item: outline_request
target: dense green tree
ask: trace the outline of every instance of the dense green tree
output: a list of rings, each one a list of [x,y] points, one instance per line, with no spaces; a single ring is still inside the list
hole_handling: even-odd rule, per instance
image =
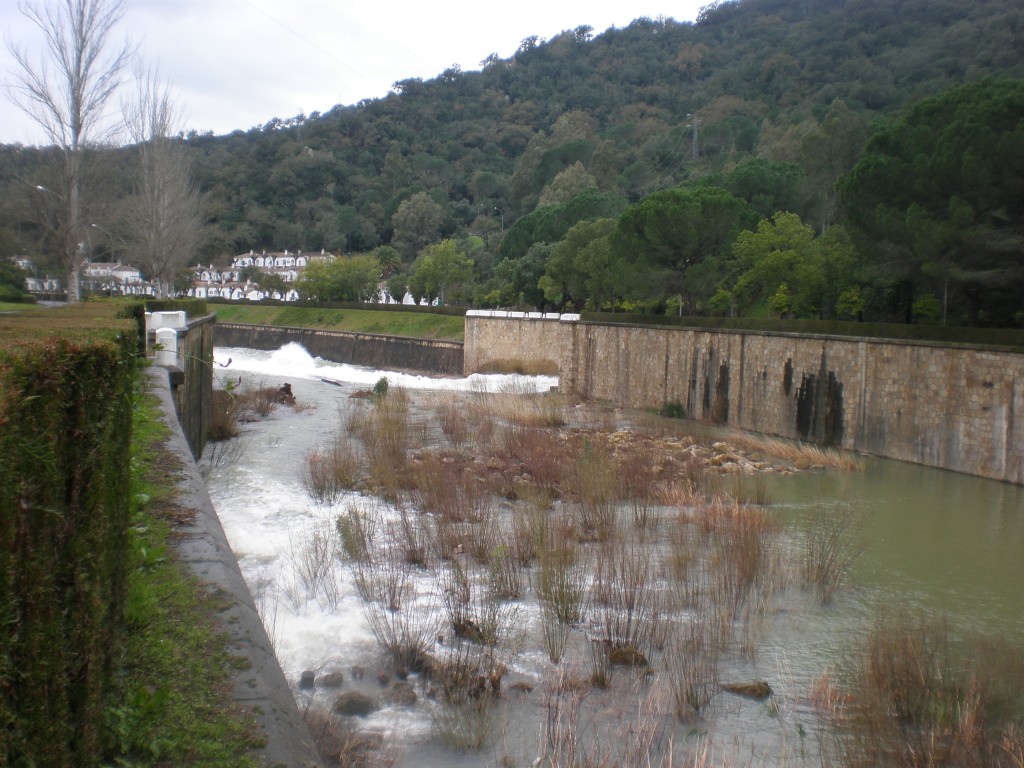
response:
[[[0,301],[14,299],[22,296],[26,293],[25,285],[26,273],[16,265],[0,262]]]
[[[473,262],[459,250],[455,242],[449,239],[425,247],[414,264],[410,284],[416,288],[414,295],[425,297],[430,301],[437,300],[440,305],[463,301],[468,294],[471,284],[473,272]]]
[[[425,246],[438,240],[445,217],[445,210],[425,192],[418,192],[400,204],[392,218],[394,230],[392,244],[402,255],[405,260],[409,261]]]
[[[891,309],[909,320],[914,298],[931,293],[942,297],[943,317],[961,317],[970,323],[1014,324],[1021,321],[1024,286],[1024,110],[1024,81],[985,80],[960,86],[916,104],[908,112],[879,130],[869,141],[860,160],[846,181],[842,195],[852,223],[868,243],[867,251],[878,254],[879,280],[902,283],[906,288],[895,295],[899,305]]]
[[[606,193],[595,190],[588,190],[561,204],[548,206],[538,209],[518,220],[506,233],[499,247],[499,257],[515,259],[524,255],[534,243],[557,243],[575,223],[580,221],[617,216],[624,210],[626,203],[622,197],[614,193]]]
[[[306,267],[295,286],[303,299],[323,301],[369,301],[375,298],[379,279],[379,267],[376,259],[368,254],[356,256],[335,258],[331,260],[314,260]]]
[[[809,214],[810,202],[805,171],[799,164],[787,162],[774,162],[765,158],[752,158],[742,162],[723,178],[721,185],[736,196],[746,201],[761,217],[769,217],[781,210],[795,212],[802,218]]]
[[[503,259],[495,266],[494,273],[492,304],[520,308],[524,306],[542,310],[547,298],[539,283],[545,272],[552,253],[556,246],[550,243],[536,243],[519,259]]]
[[[633,268],[611,248],[611,238],[617,227],[617,219],[603,218],[580,221],[570,228],[563,239],[555,245],[539,285],[547,301],[559,307],[575,304],[581,305],[589,299],[595,307],[624,294],[625,282],[624,275]]]
[[[763,219],[754,231],[747,230],[740,233],[731,248],[736,260],[734,267],[738,274],[731,292],[737,309],[742,312],[759,302],[766,302],[775,312],[795,317],[828,317],[832,315],[842,293],[852,287],[854,280],[854,248],[841,227],[831,227],[823,237],[815,237],[812,226],[803,224],[795,213],[777,212],[772,220]]]
[[[725,257],[739,232],[756,224],[757,216],[747,203],[721,188],[699,186],[678,188],[654,193],[626,210],[620,218],[612,242],[617,253],[624,259],[633,263],[644,276],[637,286],[638,296],[645,298],[663,298],[679,295],[690,313],[699,311],[714,292]]]

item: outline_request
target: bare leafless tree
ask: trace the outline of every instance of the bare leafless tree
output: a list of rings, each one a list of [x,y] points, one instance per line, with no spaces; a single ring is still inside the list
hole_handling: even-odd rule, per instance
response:
[[[156,71],[136,71],[137,89],[134,100],[124,105],[125,120],[129,135],[138,153],[138,174],[134,194],[127,202],[122,228],[126,243],[144,271],[157,286],[158,298],[173,295],[174,278],[195,255],[203,237],[202,198],[191,177],[188,152],[180,136],[180,115],[168,88],[161,83]]]
[[[22,46],[8,38],[7,46],[19,66],[11,90],[12,101],[42,128],[50,142],[60,151],[59,190],[43,189],[61,200],[61,210],[57,227],[68,284],[67,293],[69,302],[79,301],[79,275],[83,249],[81,244],[87,241],[82,214],[83,154],[88,147],[110,137],[114,128],[104,110],[111,97],[123,81],[122,72],[132,52],[127,42],[114,49],[110,44],[114,29],[123,16],[126,0],[56,0],[49,4],[34,2],[19,3],[20,12],[32,22],[42,35],[44,43],[36,56],[37,46]]]

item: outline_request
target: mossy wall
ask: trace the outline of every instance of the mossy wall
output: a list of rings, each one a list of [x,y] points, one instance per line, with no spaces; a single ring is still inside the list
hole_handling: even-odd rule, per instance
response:
[[[133,392],[137,376],[138,332],[136,322],[118,319],[111,307],[86,307],[51,310],[33,320],[5,317],[0,323],[0,692],[0,765],[95,766],[102,755],[105,697],[115,665],[127,577],[126,550],[130,520],[129,471]]]

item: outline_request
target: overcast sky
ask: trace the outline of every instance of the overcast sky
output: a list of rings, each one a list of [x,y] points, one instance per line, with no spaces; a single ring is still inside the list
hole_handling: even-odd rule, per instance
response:
[[[385,95],[393,82],[412,77],[430,79],[457,62],[465,71],[479,70],[479,62],[493,52],[505,59],[514,53],[523,38],[535,35],[547,39],[563,30],[589,24],[597,35],[610,27],[626,27],[635,17],[668,17],[691,22],[707,0],[613,0],[488,0],[433,2],[411,0],[128,0],[127,12],[117,32],[137,43],[143,59],[158,66],[163,79],[169,83],[185,116],[185,128],[222,134],[263,124],[275,117],[286,118]],[[6,86],[0,102],[0,143],[38,144],[45,139],[37,127],[12,103]],[[0,0],[0,25],[7,40],[41,53],[42,38],[38,30],[18,11],[16,0]],[[14,76],[15,64],[5,44],[0,51],[0,74],[8,87]]]

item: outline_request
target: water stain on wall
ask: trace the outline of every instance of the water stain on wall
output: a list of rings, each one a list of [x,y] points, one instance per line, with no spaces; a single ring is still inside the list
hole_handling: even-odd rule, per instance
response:
[[[837,378],[834,371],[828,370],[827,359],[823,351],[818,373],[804,374],[799,388],[797,392],[796,427],[798,433],[803,439],[825,445],[841,445],[843,436],[843,385]],[[786,375],[790,378],[792,370],[791,361],[787,360]],[[788,395],[790,387],[783,383]]]

